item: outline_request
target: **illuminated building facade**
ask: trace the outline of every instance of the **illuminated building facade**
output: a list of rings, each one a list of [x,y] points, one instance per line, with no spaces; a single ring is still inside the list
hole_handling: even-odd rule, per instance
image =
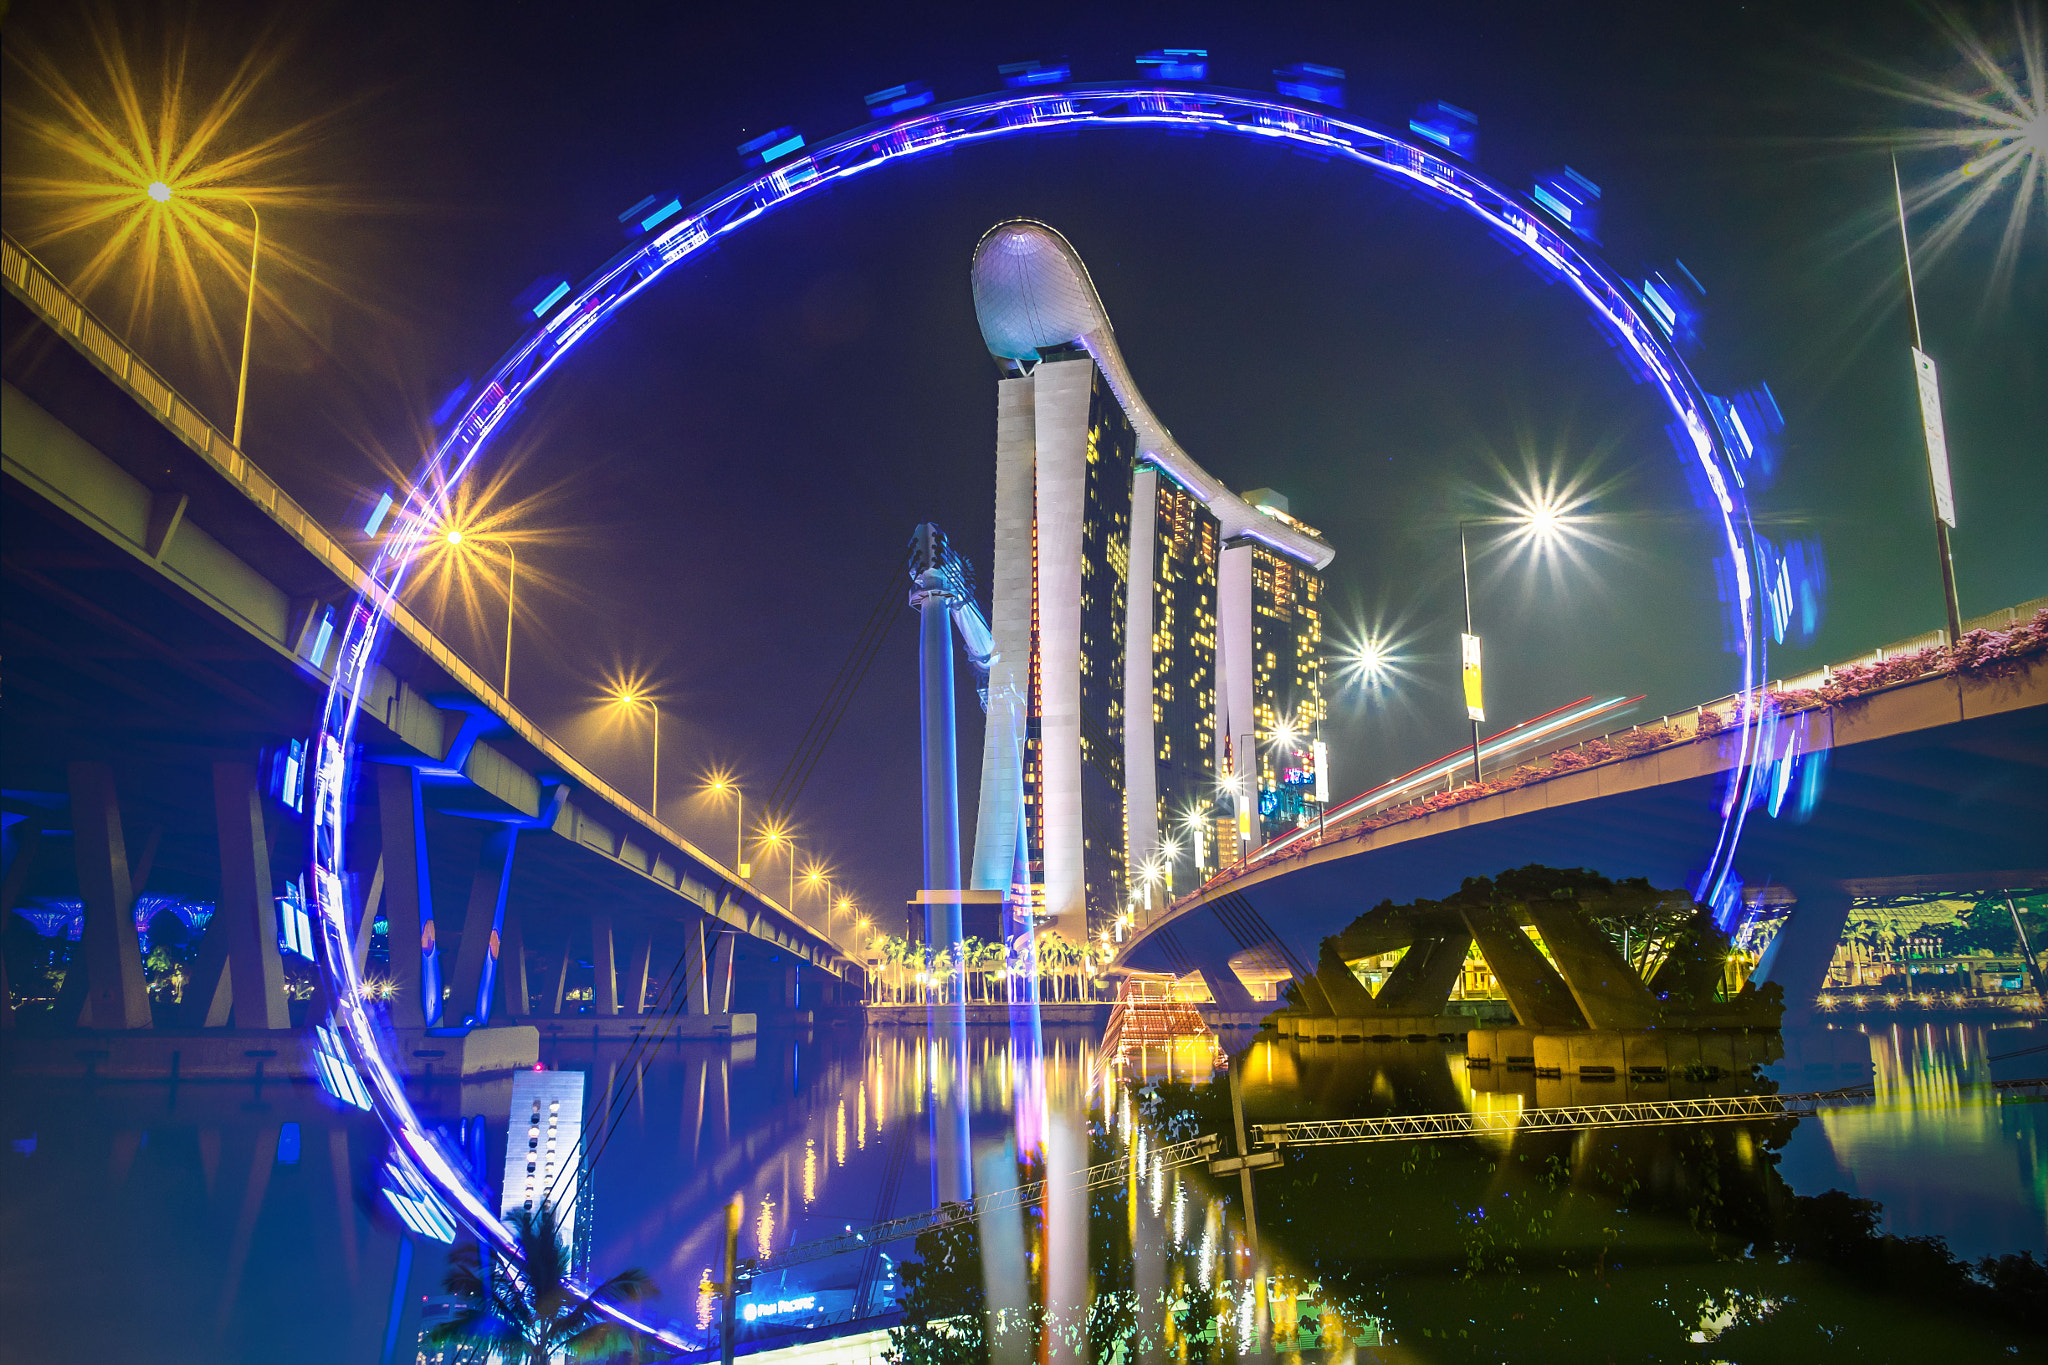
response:
[[[971,886],[993,890],[1009,885],[1020,836],[1044,917],[1071,942],[1094,935],[1134,901],[1188,886],[1263,840],[1260,800],[1270,779],[1275,817],[1301,808],[1287,775],[1301,771],[1282,754],[1262,769],[1259,745],[1285,717],[1314,724],[1321,673],[1318,574],[1334,553],[1273,494],[1257,507],[1200,469],[1152,414],[1133,384],[1085,265],[1057,231],[1022,219],[994,227],[977,247],[971,279],[984,340],[999,364],[995,533],[990,618],[994,649]],[[1203,816],[1220,800],[1229,812],[1221,842]]]
[[[538,1071],[513,1071],[504,1174],[500,1202],[503,1215],[524,1209],[537,1209],[545,1199],[557,1216],[557,1227],[579,1265],[587,1258],[588,1222],[582,1187],[584,1072],[560,1070]]]
[[[1313,568],[1251,540],[1241,548],[1249,559],[1252,723],[1257,736],[1258,822],[1256,843],[1262,844],[1313,820],[1321,808],[1318,798],[1318,760],[1328,765],[1316,743],[1324,713],[1320,574]],[[1317,533],[1289,515],[1286,498],[1263,488],[1244,495],[1261,511],[1309,534]]]

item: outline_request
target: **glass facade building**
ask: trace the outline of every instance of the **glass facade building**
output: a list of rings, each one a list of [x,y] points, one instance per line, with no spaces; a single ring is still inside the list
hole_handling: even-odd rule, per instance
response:
[[[970,885],[1003,889],[1020,863],[1028,868],[1042,921],[1072,943],[1106,934],[1117,916],[1185,891],[1275,833],[1313,815],[1312,740],[1321,704],[1320,573],[1333,551],[1269,492],[1240,498],[1195,464],[1151,413],[1134,386],[1085,267],[1059,233],[1022,220],[993,228],[976,250],[972,276],[978,321],[1003,376],[998,384],[995,539],[989,620],[994,649]],[[1299,756],[1283,740],[1289,724],[1305,728]]]

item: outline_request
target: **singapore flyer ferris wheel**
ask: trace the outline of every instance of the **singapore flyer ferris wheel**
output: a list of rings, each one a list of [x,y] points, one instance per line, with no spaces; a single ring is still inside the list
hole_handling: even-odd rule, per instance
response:
[[[1739,405],[1703,390],[1682,355],[1688,305],[1683,291],[1661,277],[1629,281],[1599,257],[1589,236],[1599,191],[1569,171],[1547,178],[1525,194],[1488,177],[1472,165],[1470,119],[1454,109],[1398,132],[1370,126],[1318,101],[1313,84],[1277,96],[1172,80],[1134,82],[1029,84],[942,104],[907,88],[876,108],[886,117],[814,146],[787,129],[743,147],[757,171],[697,200],[654,195],[628,213],[633,242],[579,282],[559,279],[528,301],[534,323],[469,395],[405,488],[391,493],[392,525],[341,628],[338,662],[313,737],[311,883],[331,1015],[322,1075],[337,1093],[379,1113],[393,1141],[389,1180],[395,1193],[451,1224],[460,1223],[502,1255],[517,1254],[513,1235],[461,1162],[445,1151],[409,1101],[382,1017],[367,1001],[353,950],[357,927],[343,871],[356,722],[407,575],[455,489],[490,462],[495,443],[567,355],[668,273],[688,267],[716,243],[833,185],[925,156],[1005,139],[1106,129],[1196,131],[1316,154],[1338,175],[1354,169],[1390,180],[1479,221],[1498,245],[1568,291],[1670,414],[1673,438],[1705,496],[1701,504],[1724,576],[1736,695],[1759,686],[1785,566],[1752,524],[1743,487],[1764,435]],[[1741,727],[1720,831],[1703,855],[1697,897],[1718,904],[1731,893],[1734,856],[1764,769],[1762,727]],[[620,1323],[669,1339],[613,1305]]]

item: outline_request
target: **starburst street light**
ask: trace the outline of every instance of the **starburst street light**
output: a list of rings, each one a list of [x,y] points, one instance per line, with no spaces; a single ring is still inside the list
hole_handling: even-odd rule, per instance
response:
[[[792,829],[786,818],[779,815],[772,815],[757,825],[756,834],[756,845],[768,853],[780,850],[785,851],[788,862],[790,879],[788,907],[794,913],[795,867],[796,849]]]
[[[2040,11],[2015,5],[2011,57],[2004,58],[1958,14],[1936,10],[1935,17],[1962,56],[1970,87],[1963,89],[1910,75],[1871,68],[1864,83],[1887,95],[1941,116],[1941,124],[1887,132],[1870,139],[1896,152],[1948,153],[1950,166],[1930,179],[1915,177],[1912,188],[1901,195],[1903,211],[1939,210],[1939,216],[1920,244],[1923,266],[1938,264],[1980,214],[1993,210],[2006,191],[2012,194],[1986,288],[1986,303],[2009,298],[2013,278],[2037,203],[2048,212],[2048,66]]]
[[[7,48],[12,84],[5,117],[19,136],[4,177],[8,200],[27,209],[27,225],[17,228],[33,247],[82,248],[87,254],[73,276],[73,287],[89,295],[118,273],[130,282],[128,321],[131,330],[150,321],[160,289],[168,289],[186,320],[224,363],[231,358],[210,298],[210,276],[234,279],[245,310],[232,441],[241,446],[259,262],[318,284],[320,273],[289,248],[263,243],[258,208],[317,208],[328,214],[351,206],[339,187],[291,184],[289,173],[333,111],[285,128],[261,129],[253,100],[278,71],[283,53],[276,45],[243,53],[231,77],[206,96],[190,88],[186,73],[199,68],[185,42],[170,49],[159,64],[132,62],[125,31],[110,18],[87,18],[96,70],[24,44]]]
[[[1960,638],[1961,618],[1950,541],[1956,518],[1936,361],[1926,352],[1917,300],[1914,244],[1909,227],[1909,209],[1932,208],[1948,200],[1944,214],[1922,238],[1922,265],[1936,264],[1969,226],[2010,184],[2014,192],[1987,287],[1985,306],[2007,297],[2037,199],[2048,208],[2048,73],[2039,14],[2014,7],[2018,78],[1958,15],[1940,17],[1982,88],[1966,93],[1912,77],[1890,77],[1891,94],[1949,117],[1947,126],[1916,129],[1890,137],[1894,200],[1913,335],[1912,359],[1922,417],[1938,558],[1950,641]],[[1969,157],[1944,175],[1918,183],[1909,197],[1899,168],[1899,150],[1962,149]]]
[[[415,563],[423,572],[422,579],[439,571],[450,583],[460,582],[469,597],[470,576],[489,576],[499,554],[504,555],[506,607],[500,693],[509,701],[509,683],[514,631],[518,569],[516,550],[510,538],[480,531],[472,518],[443,523],[445,528],[425,541]]]
[[[651,795],[650,812],[659,822],[659,764],[660,758],[659,725],[661,713],[658,700],[650,691],[645,679],[631,678],[613,682],[604,698],[612,710],[623,712],[630,716],[636,714],[643,706],[651,712],[653,727],[651,758]]]
[[[1562,561],[1580,568],[1586,547],[1607,542],[1590,528],[1594,519],[1588,510],[1595,495],[1590,467],[1567,481],[1555,472],[1544,474],[1531,463],[1521,483],[1512,483],[1507,496],[1482,492],[1482,499],[1496,509],[1492,514],[1457,522],[1465,625],[1460,650],[1462,689],[1471,730],[1472,781],[1481,782],[1480,727],[1485,720],[1481,639],[1474,628],[1468,535],[1468,527],[1491,525],[1507,528],[1499,544],[1516,559],[1527,556],[1534,566],[1558,575]]]
[[[744,843],[744,794],[732,771],[723,767],[718,767],[706,774],[701,793],[718,801],[729,795],[734,798],[736,805],[735,819],[736,843],[735,868],[742,881],[751,876],[751,865],[745,860]]]

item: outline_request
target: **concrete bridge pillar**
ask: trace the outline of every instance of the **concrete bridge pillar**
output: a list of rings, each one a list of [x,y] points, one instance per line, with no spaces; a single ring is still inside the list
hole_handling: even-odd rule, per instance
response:
[[[1357,1017],[1367,1015],[1379,1008],[1372,994],[1356,977],[1338,953],[1333,943],[1326,940],[1322,946],[1314,982],[1330,1009],[1330,1017]]]
[[[558,1017],[564,1015],[566,1004],[566,986],[569,969],[574,959],[573,937],[565,929],[563,946],[561,950],[552,988],[551,1013]]]
[[[240,1029],[286,1029],[291,1021],[277,942],[277,910],[260,789],[252,764],[216,763],[212,768],[221,873],[221,895],[202,941],[193,999],[206,1011],[203,1022],[208,1028],[227,1024],[231,1001],[234,1023]]]
[[[73,762],[69,766],[75,861],[85,916],[80,948],[73,961],[86,983],[81,1022],[95,1029],[148,1029],[153,1022],[134,919],[135,893],[111,766],[98,762]],[[281,977],[276,1000],[283,1006]],[[275,964],[274,940],[270,954]]]
[[[1592,922],[1577,901],[1535,900],[1528,903],[1527,910],[1589,1026],[1601,1030],[1638,1029],[1653,1026],[1660,1015],[1658,1003],[1615,945]]]
[[[1225,1010],[1249,1012],[1258,1008],[1257,1004],[1226,961],[1199,965],[1197,970],[1209,988],[1215,1005]],[[1304,1000],[1314,1013],[1331,1014],[1326,1001],[1311,979],[1304,981],[1298,980]]]
[[[516,908],[508,907],[505,912],[499,970],[502,987],[502,1013],[514,1019],[524,1019],[532,1012],[523,933],[523,918]]]
[[[1792,888],[1796,898],[1784,924],[1765,949],[1751,978],[1754,983],[1777,983],[1784,992],[1784,1024],[1810,1017],[1841,937],[1853,900],[1847,892],[1821,887],[1809,889],[1796,884]]]
[[[1538,1028],[1581,1028],[1586,1021],[1564,980],[1522,931],[1517,916],[1503,906],[1460,906],[1459,913],[1509,1000],[1521,1026]]]
[[[1457,983],[1473,940],[1471,933],[1449,933],[1439,936],[1416,938],[1374,998],[1381,1011],[1410,1015],[1434,1015],[1442,1013],[1452,989]]]
[[[629,1015],[640,1016],[646,1013],[646,999],[653,954],[653,934],[651,930],[641,936],[628,970],[621,1010]]]
[[[709,1008],[713,1014],[727,1014],[732,1012],[732,989],[734,958],[739,935],[729,931],[716,933],[708,984]]]
[[[474,875],[462,931],[450,997],[452,1012],[465,1023],[481,1025],[489,1019],[502,941],[502,933],[518,832],[516,825],[501,825],[492,830],[485,840]]]
[[[614,1017],[618,1012],[619,1001],[612,919],[608,912],[592,915],[592,925],[593,1014],[602,1018]]]
[[[686,993],[686,1007],[689,1014],[698,1016],[726,1012],[714,1008],[710,997],[707,935],[703,918],[693,918],[685,928],[682,964]]]
[[[433,952],[431,891],[426,860],[425,835],[416,773],[407,767],[386,764],[375,767],[385,874],[384,886],[389,979],[393,989],[389,1018],[398,1028],[423,1028],[440,1020],[438,961]]]

